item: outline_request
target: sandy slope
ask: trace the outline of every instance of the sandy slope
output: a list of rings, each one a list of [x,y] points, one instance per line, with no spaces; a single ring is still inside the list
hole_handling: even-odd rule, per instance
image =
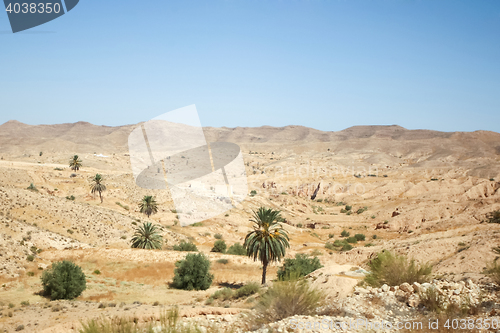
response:
[[[18,310],[21,300],[44,304],[48,301],[36,294],[40,289],[39,274],[53,261],[66,258],[74,260],[82,266],[92,287],[85,292],[80,299],[93,302],[101,300],[130,303],[137,301],[149,303],[159,300],[165,304],[181,303],[200,307],[211,292],[223,285],[237,285],[249,280],[260,281],[260,264],[245,258],[209,253],[219,232],[229,245],[242,241],[252,225],[249,221],[253,209],[264,206],[280,209],[288,222],[283,226],[290,233],[291,245],[288,256],[316,251],[325,267],[319,272],[330,278],[316,283],[333,297],[345,295],[357,280],[338,272],[354,266],[366,267],[366,262],[382,249],[389,249],[435,264],[434,272],[455,280],[470,276],[476,281],[485,279],[481,272],[487,263],[494,259],[491,247],[499,245],[500,225],[483,223],[486,214],[500,207],[500,134],[480,131],[472,133],[446,133],[422,130],[412,131],[396,126],[370,126],[354,127],[338,132],[323,132],[299,126],[248,128],[206,128],[205,134],[209,141],[226,141],[238,143],[242,147],[250,190],[258,192],[228,212],[203,222],[201,226],[181,227],[175,224],[176,214],[168,191],[150,191],[139,188],[134,182],[127,153],[127,136],[135,126],[113,127],[96,126],[86,123],[31,126],[12,121],[0,126],[0,298],[3,303],[0,328],[12,329],[16,323],[28,320],[30,311],[15,311],[13,317],[6,316],[8,303],[13,302]],[[178,291],[167,287],[173,277],[174,263],[186,254],[167,249],[184,239],[191,239],[212,259],[217,285],[203,294]],[[158,225],[166,242],[164,251],[129,250],[129,242],[137,224],[148,220]],[[346,252],[331,252],[323,244],[340,238],[341,230],[366,234],[366,241],[358,243],[353,250]],[[103,204],[89,194],[89,178],[97,173],[103,174],[108,189]],[[155,195],[160,205],[160,212],[148,219],[138,212],[137,203],[145,195]],[[71,326],[80,310],[68,306],[66,316],[38,322],[37,330],[48,329],[60,321]],[[84,167],[73,177],[66,162],[76,153],[84,160]],[[340,213],[347,203],[354,213],[364,206],[368,210],[360,214]],[[310,196],[320,182],[319,201],[311,201]],[[88,316],[97,315],[95,303],[88,303]],[[215,263],[220,258],[229,259],[228,265]],[[38,192],[27,190],[31,182],[37,187]],[[273,277],[278,267],[272,266],[269,276]],[[97,268],[103,273],[99,277],[93,273]],[[31,253],[35,261],[26,260]],[[231,303],[231,307],[248,306]],[[74,202],[65,198],[74,195]]]

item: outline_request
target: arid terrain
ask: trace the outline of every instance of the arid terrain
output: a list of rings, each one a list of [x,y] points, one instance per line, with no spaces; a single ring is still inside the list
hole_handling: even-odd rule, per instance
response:
[[[0,126],[0,332],[13,332],[21,323],[27,332],[77,332],[81,320],[105,315],[126,314],[149,316],[157,314],[162,306],[178,304],[183,316],[229,321],[225,316],[235,315],[252,307],[252,302],[238,301],[207,305],[206,301],[213,292],[226,286],[237,286],[249,281],[261,282],[262,264],[246,257],[209,252],[215,243],[214,235],[219,232],[227,244],[241,243],[252,228],[251,211],[263,206],[281,210],[291,242],[287,258],[299,253],[318,255],[323,266],[319,271],[330,277],[315,285],[327,293],[333,302],[352,294],[359,277],[344,274],[354,267],[367,268],[366,261],[385,248],[434,265],[433,274],[457,282],[467,278],[476,283],[489,283],[489,278],[482,274],[484,267],[496,257],[490,248],[500,245],[500,224],[485,223],[487,213],[500,209],[500,134],[493,132],[440,132],[425,130],[408,130],[398,126],[358,126],[335,132],[324,132],[299,126],[246,128],[204,128],[208,142],[222,141],[238,143],[243,154],[249,186],[249,196],[232,210],[194,226],[181,227],[177,222],[175,208],[168,191],[142,189],[134,183],[126,138],[136,125],[117,127],[98,126],[87,123],[30,126],[12,120]],[[176,261],[187,255],[171,249],[182,240],[191,240],[210,258],[215,279],[210,289],[203,291],[185,291],[171,288]],[[52,302],[39,295],[41,288],[40,275],[51,263],[63,259],[71,259],[82,267],[87,277],[87,288],[76,301]],[[148,221],[160,226],[165,243],[162,250],[130,249],[130,240],[138,224]],[[366,240],[356,243],[351,251],[332,251],[325,248],[325,243],[339,239],[342,230],[366,234]],[[155,195],[160,211],[149,218],[139,212],[138,203],[144,195]],[[106,189],[103,203],[90,193],[89,178],[97,173],[104,175]],[[83,167],[74,173],[68,166],[70,158],[76,154],[83,160]],[[272,264],[267,277],[274,280],[279,265]],[[352,214],[341,213],[347,204],[352,206]],[[310,198],[319,183],[319,191],[314,201]],[[228,259],[228,264],[216,263],[220,258]],[[32,183],[38,191],[27,189]]]

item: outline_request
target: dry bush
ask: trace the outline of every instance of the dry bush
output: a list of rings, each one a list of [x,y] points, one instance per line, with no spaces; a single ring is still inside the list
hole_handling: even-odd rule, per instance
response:
[[[430,287],[419,293],[420,303],[424,310],[428,312],[447,316],[448,318],[455,317],[463,317],[469,315],[477,315],[481,309],[480,302],[477,306],[472,304],[469,295],[465,294],[460,295],[460,299],[459,303],[451,302],[450,297],[440,294],[434,287]]]
[[[435,313],[439,313],[445,310],[445,304],[448,300],[447,298],[437,292],[436,288],[430,287],[419,293],[420,303],[426,311],[429,311]]]
[[[414,259],[409,259],[405,256],[394,254],[385,250],[379,253],[378,253],[376,257],[368,263],[371,272],[365,277],[364,281],[368,284],[375,287],[379,287],[385,284],[392,286],[397,286],[405,282],[412,284],[414,282],[422,283],[426,282],[430,279],[430,275],[432,271],[430,264],[423,264],[419,265]]]
[[[217,291],[210,297],[214,299],[219,299],[224,301],[232,299],[234,295],[232,289],[228,288],[226,288]]]
[[[500,286],[500,265],[495,261],[494,260],[491,264],[487,265],[487,268],[485,273],[493,280],[493,282],[499,286]]]
[[[236,298],[248,297],[249,296],[255,294],[260,291],[260,286],[258,283],[254,282],[249,282],[251,283],[248,283],[236,290],[235,297]]]
[[[324,304],[325,296],[320,291],[312,287],[304,280],[276,282],[262,295],[256,307],[257,313],[256,317],[251,320],[257,324],[265,324],[278,321],[296,315],[315,315],[317,308]]]

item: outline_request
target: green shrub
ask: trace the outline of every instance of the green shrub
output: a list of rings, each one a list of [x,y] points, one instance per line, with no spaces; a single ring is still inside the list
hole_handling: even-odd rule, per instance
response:
[[[34,184],[32,183],[31,182],[30,186],[27,187],[28,190],[30,190],[38,192],[38,190]]]
[[[176,266],[174,279],[173,280],[173,286],[178,289],[193,290],[205,290],[209,288],[213,280],[214,276],[209,273],[210,265],[210,261],[201,253],[196,254],[188,254],[184,260],[177,261],[175,265]]]
[[[31,271],[30,271],[26,273],[28,277],[29,276],[32,277],[33,275],[34,277],[35,273]]]
[[[350,237],[346,239],[347,243],[354,244],[358,243],[357,242],[357,241],[356,237]]]
[[[341,233],[341,237],[349,237],[350,233],[345,230],[344,229]]]
[[[363,246],[368,247],[376,246],[372,243],[368,243]]]
[[[406,256],[395,255],[388,251],[385,250],[381,252],[372,260],[367,264],[370,268],[370,273],[364,278],[365,282],[372,286],[379,287],[384,284],[392,286],[397,286],[405,282],[412,284],[414,282],[422,283],[426,282],[430,279],[430,275],[432,271],[432,267],[428,263],[420,265],[416,263],[414,259],[408,260]]]
[[[250,282],[236,290],[235,297],[236,298],[248,297],[249,296],[255,294],[260,291],[260,286],[258,283],[254,282]]]
[[[296,254],[294,259],[289,258],[285,259],[282,267],[280,267],[277,273],[278,279],[282,281],[287,280],[293,277],[300,277],[305,276],[314,271],[324,266],[322,266],[318,257],[311,258],[306,254]]]
[[[23,301],[19,304],[21,304],[21,306],[26,307],[24,306],[29,306],[30,305],[29,301]]]
[[[366,206],[362,208],[359,208],[356,212],[357,214],[361,214],[367,210],[368,209]]]
[[[336,250],[336,248],[332,243],[328,242],[326,243],[325,244],[325,248],[331,250]]]
[[[232,289],[226,287],[226,288],[216,291],[215,293],[210,296],[210,298],[225,301],[232,299],[234,295]]]
[[[70,195],[72,196],[66,196],[66,199],[69,200],[74,201],[76,199],[74,195]]]
[[[353,246],[349,244],[344,244],[342,247],[341,251],[348,251],[354,248],[353,247]]]
[[[340,213],[347,213],[347,210],[346,210],[342,208],[340,211]]]
[[[295,225],[299,228],[302,228],[303,227],[302,223],[297,223],[297,225]]]
[[[250,193],[250,197],[251,195],[252,197],[256,195],[257,195],[257,191],[256,190],[252,190]]]
[[[373,236],[372,234],[372,239],[377,239],[377,235],[375,233]]]
[[[308,282],[301,280],[292,280],[294,281],[275,282],[260,298],[256,308],[259,320],[265,323],[275,322],[290,317],[297,315],[315,315],[316,309],[321,306],[324,300],[324,296],[320,291],[309,286]]]
[[[93,271],[93,274],[98,275],[102,274],[101,273],[100,270],[97,269]]]
[[[333,245],[337,247],[342,246],[345,244],[348,244],[346,240],[344,239],[345,240],[340,240],[338,239],[334,241]]]
[[[229,260],[227,259],[218,259],[216,262],[220,264],[228,264]]]
[[[118,202],[115,202],[117,205],[123,208],[128,211],[130,209],[129,206],[121,204],[121,203],[117,201]]]
[[[346,205],[345,208],[346,211],[350,211],[352,208],[352,206]]]
[[[227,246],[224,240],[217,240],[214,244],[213,249],[212,247],[211,252],[214,252],[225,253]]]
[[[235,243],[229,247],[226,253],[228,254],[235,255],[243,255],[243,256],[247,254],[246,249],[244,246],[239,243]]]
[[[486,219],[487,218],[489,223],[500,223],[500,210],[496,210],[496,211],[491,212],[486,215]]]
[[[178,251],[198,251],[198,250],[195,244],[191,242],[187,242],[183,240],[179,243],[181,244],[175,245],[173,246],[173,250]]]
[[[365,241],[365,235],[363,234],[355,234],[354,237],[355,237],[357,241]]]
[[[334,238],[334,234],[332,233],[331,233],[327,236],[331,239],[332,238]]]
[[[28,255],[26,259],[31,262],[34,261],[35,257],[32,255]]]
[[[215,235],[214,233],[214,238],[219,240],[220,239],[224,238],[223,237],[220,233],[216,233]]]
[[[54,300],[57,299],[72,299],[78,297],[86,288],[86,282],[85,275],[82,271],[81,268],[72,262],[68,261],[60,261],[52,264],[50,268],[44,271],[41,278],[44,294]]]

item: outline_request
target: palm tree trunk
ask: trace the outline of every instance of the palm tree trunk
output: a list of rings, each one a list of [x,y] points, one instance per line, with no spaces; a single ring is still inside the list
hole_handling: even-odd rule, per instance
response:
[[[264,263],[263,261],[263,269],[262,280],[262,284],[263,286],[266,282],[266,278],[267,266],[268,264],[266,260]]]
[[[101,193],[101,191],[99,191],[99,192],[101,203],[103,203],[103,199]]]

